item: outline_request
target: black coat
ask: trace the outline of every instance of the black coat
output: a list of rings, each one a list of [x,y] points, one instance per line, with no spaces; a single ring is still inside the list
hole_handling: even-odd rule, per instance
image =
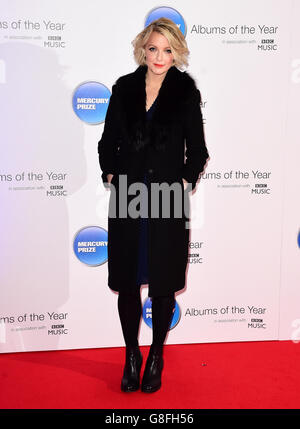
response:
[[[128,187],[135,182],[142,182],[146,171],[149,177],[148,196],[148,213],[151,213],[151,194],[150,183],[159,183],[176,184],[181,188],[182,217],[174,217],[174,205],[170,204],[170,218],[165,218],[160,210],[157,218],[149,216],[148,227],[149,245],[148,249],[149,283],[149,296],[165,295],[179,290],[185,287],[185,274],[188,258],[189,229],[186,223],[189,219],[189,191],[195,188],[199,175],[204,169],[208,156],[204,135],[202,116],[200,105],[201,97],[194,80],[187,72],[181,72],[174,65],[169,69],[162,83],[155,105],[152,121],[146,121],[146,101],[145,78],[147,66],[139,66],[134,72],[120,77],[113,86],[102,136],[98,144],[98,151],[103,183],[108,187],[107,174],[114,174],[111,184],[115,186],[110,195],[108,225],[108,286],[117,292],[124,289],[133,291],[136,287],[140,218],[122,217],[119,211],[119,197],[126,192],[128,205],[139,194],[128,195]],[[191,184],[184,192],[182,177]],[[119,178],[126,178],[127,185],[119,183]],[[116,208],[116,216],[111,215]]]

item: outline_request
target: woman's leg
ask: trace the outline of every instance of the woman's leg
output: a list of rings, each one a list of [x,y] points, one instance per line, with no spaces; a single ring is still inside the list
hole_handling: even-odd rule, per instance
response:
[[[146,364],[142,382],[142,391],[150,393],[157,391],[161,386],[161,375],[163,367],[163,345],[172,320],[175,303],[174,293],[168,296],[154,297],[152,299],[152,318],[153,338]]]
[[[152,345],[158,347],[162,347],[164,343],[167,333],[169,329],[172,318],[175,305],[175,299],[174,294],[171,294],[167,296],[152,297],[152,316],[153,338]]]
[[[118,309],[124,338],[126,346],[126,358],[121,385],[121,390],[125,392],[130,392],[138,390],[140,382],[140,372],[142,364],[142,356],[138,344],[138,333],[142,310],[142,307],[140,294],[140,290],[138,290],[134,293],[126,293],[120,292],[118,299]]]
[[[126,346],[138,346],[138,334],[140,322],[142,311],[142,306],[141,302],[140,289],[135,292],[130,293],[122,292],[119,293],[118,302],[118,310],[122,328],[124,338]]]

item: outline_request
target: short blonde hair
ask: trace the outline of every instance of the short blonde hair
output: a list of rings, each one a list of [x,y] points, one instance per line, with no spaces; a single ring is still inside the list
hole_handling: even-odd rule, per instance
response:
[[[170,45],[172,53],[174,57],[174,65],[180,69],[188,66],[188,60],[187,58],[190,52],[189,52],[186,41],[184,36],[176,24],[172,20],[162,17],[152,22],[143,30],[138,34],[132,42],[134,49],[133,55],[135,60],[138,65],[145,65],[145,47],[153,31],[155,31],[160,34],[166,37]]]

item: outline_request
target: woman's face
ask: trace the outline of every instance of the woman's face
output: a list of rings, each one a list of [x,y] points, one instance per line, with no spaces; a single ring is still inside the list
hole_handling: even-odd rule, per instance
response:
[[[170,45],[166,37],[155,31],[153,31],[145,47],[145,52],[146,58],[145,60],[149,70],[155,74],[160,75],[165,74],[168,70],[173,64],[173,56]]]

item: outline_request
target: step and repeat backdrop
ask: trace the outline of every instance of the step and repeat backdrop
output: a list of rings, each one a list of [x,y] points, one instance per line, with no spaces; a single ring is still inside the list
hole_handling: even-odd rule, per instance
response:
[[[185,289],[176,295],[176,307],[167,340],[167,344],[275,340],[300,341],[300,224],[299,173],[300,50],[300,1],[296,0],[226,0],[164,1],[161,5],[150,0],[74,1],[0,0],[0,63],[1,123],[0,190],[1,205],[0,334],[0,353],[12,352],[120,346],[124,345],[117,309],[117,294],[107,287],[107,221],[109,192],[102,183],[97,151],[98,142],[101,137],[112,86],[118,77],[136,70],[131,41],[151,21],[161,16],[174,20],[186,38],[191,53],[188,71],[195,79],[202,96],[202,111],[207,145],[211,158],[194,193],[190,193],[191,213],[190,247]],[[140,329],[140,344],[150,344],[152,339],[151,302],[145,285],[142,289],[143,317]]]

